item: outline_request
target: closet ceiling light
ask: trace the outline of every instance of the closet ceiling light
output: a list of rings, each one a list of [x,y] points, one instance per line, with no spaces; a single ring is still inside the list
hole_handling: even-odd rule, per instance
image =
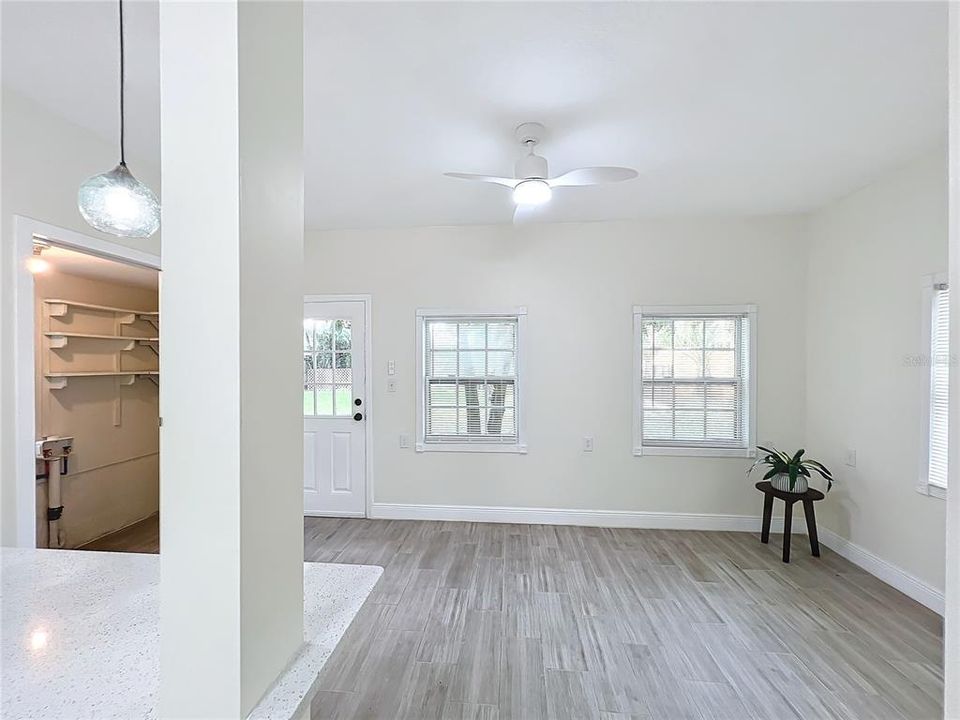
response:
[[[26,266],[29,271],[34,274],[42,273],[48,271],[50,268],[50,263],[46,260],[42,258],[42,253],[45,248],[45,245],[34,244],[33,249],[33,253],[31,257],[27,259]]]

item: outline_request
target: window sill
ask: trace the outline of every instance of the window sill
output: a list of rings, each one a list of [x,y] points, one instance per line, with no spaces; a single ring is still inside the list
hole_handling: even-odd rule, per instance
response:
[[[946,500],[947,494],[947,489],[937,485],[922,483],[916,487],[918,493],[931,497]]]
[[[477,453],[522,454],[527,454],[527,446],[523,443],[506,444],[490,443],[429,443],[417,442],[416,447],[416,452],[444,452]]]
[[[755,450],[751,448],[692,447],[643,446],[634,448],[633,455],[638,456],[665,456],[688,457],[718,457],[741,458],[755,458]]]

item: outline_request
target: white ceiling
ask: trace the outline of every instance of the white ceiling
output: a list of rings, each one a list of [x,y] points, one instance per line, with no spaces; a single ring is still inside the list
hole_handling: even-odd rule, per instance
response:
[[[55,246],[51,246],[42,250],[42,258],[48,262],[52,271],[91,279],[141,287],[157,290],[159,283],[159,274],[157,270],[123,263]]]
[[[515,124],[533,119],[549,126],[542,148],[554,174],[582,165],[624,165],[638,168],[641,178],[618,186],[560,190],[542,218],[559,221],[617,219],[666,214],[771,213],[807,210],[851,192],[885,171],[946,140],[946,3],[907,2],[623,3],[307,2],[305,12],[306,222],[312,228],[370,227],[509,222],[513,209],[506,189],[443,178],[444,170],[509,175],[518,151],[511,138]],[[3,3],[3,79],[15,89],[109,138],[115,136],[115,4],[87,2]],[[130,55],[129,145],[131,156],[158,162],[157,4],[136,1],[127,5]]]
[[[118,143],[119,123],[119,59],[117,1],[109,0],[0,0],[2,19],[2,82],[79,126],[92,130],[112,143]],[[148,163],[159,169],[159,4],[154,0],[125,2],[127,101],[126,145],[128,163],[135,173],[139,164]],[[118,160],[118,156],[105,158],[103,168],[91,168],[91,174],[108,169]]]

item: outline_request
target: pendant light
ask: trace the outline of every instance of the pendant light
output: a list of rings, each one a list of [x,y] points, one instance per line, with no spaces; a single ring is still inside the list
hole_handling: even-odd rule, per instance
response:
[[[150,237],[160,226],[160,205],[153,191],[134,177],[125,164],[124,131],[125,60],[124,52],[123,0],[119,0],[120,98],[120,162],[113,170],[88,178],[80,187],[78,193],[78,206],[81,214],[88,224],[100,231],[122,237]]]

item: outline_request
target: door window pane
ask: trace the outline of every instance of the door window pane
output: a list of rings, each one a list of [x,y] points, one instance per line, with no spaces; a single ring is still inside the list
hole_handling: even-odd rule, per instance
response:
[[[328,417],[352,415],[353,388],[352,365],[352,324],[350,320],[306,319],[304,323],[304,415],[312,417]]]
[[[335,414],[338,416],[351,416],[353,413],[353,405],[352,386],[348,385],[335,385]]]
[[[349,350],[351,347],[351,338],[352,328],[350,320],[336,320],[334,324],[334,341],[336,350]]]
[[[321,319],[312,319],[314,335],[314,348],[320,351],[327,351],[332,350],[332,321]]]
[[[322,416],[333,416],[333,390],[332,386],[326,385],[316,387],[316,406],[315,415],[319,417]]]

